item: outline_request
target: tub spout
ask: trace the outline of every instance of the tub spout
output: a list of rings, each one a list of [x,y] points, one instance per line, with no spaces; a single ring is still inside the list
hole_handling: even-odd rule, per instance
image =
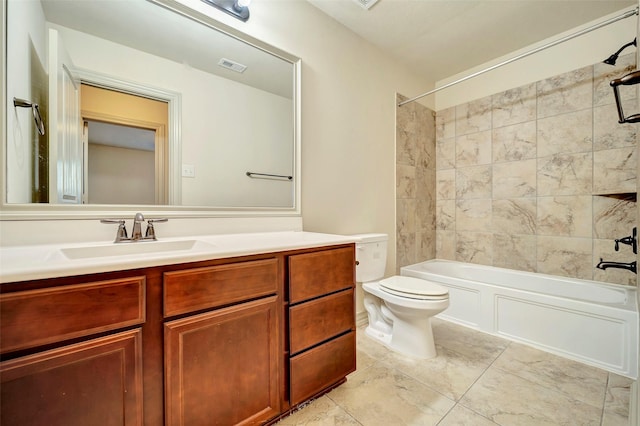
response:
[[[614,268],[625,269],[637,274],[637,262],[635,261],[628,263],[619,262],[605,261],[600,257],[600,261],[596,267],[600,269],[605,270],[608,268]]]

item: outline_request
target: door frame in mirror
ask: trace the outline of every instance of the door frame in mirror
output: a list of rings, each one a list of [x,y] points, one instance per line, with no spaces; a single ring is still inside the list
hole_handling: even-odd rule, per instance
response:
[[[127,217],[139,211],[144,211],[150,215],[156,213],[168,217],[226,217],[301,216],[301,71],[302,67],[301,59],[291,54],[250,36],[211,17],[188,7],[174,0],[146,0],[152,3],[172,11],[282,59],[292,64],[293,69],[294,105],[293,111],[294,115],[294,156],[293,206],[281,208],[273,207],[220,207],[169,205],[87,205],[33,204],[7,204],[7,128],[7,115],[8,111],[7,86],[7,2],[3,1],[0,7],[0,25],[1,39],[0,68],[2,72],[0,78],[0,97],[2,101],[0,108],[2,135],[2,148],[0,152],[1,171],[0,180],[0,221],[23,220],[51,220],[92,219],[115,216]],[[168,96],[173,100],[170,113],[176,118],[180,118],[180,97],[175,98],[170,92],[164,92],[163,96]],[[171,137],[179,138],[181,131],[179,125],[174,125],[170,132]],[[100,78],[98,74],[83,71],[83,75],[89,79]]]
[[[170,159],[168,169],[168,206],[181,205],[181,169],[182,157],[181,128],[182,118],[181,114],[182,108],[182,97],[180,93],[170,91],[165,89],[152,87],[87,70],[75,68],[75,73],[83,83],[110,90],[114,90],[134,95],[147,97],[151,99],[162,101],[168,103],[169,121],[167,136],[169,150],[168,154]]]

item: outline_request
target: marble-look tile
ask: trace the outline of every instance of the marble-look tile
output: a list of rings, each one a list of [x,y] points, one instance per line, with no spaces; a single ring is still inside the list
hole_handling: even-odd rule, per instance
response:
[[[456,169],[447,169],[445,170],[436,170],[436,197],[438,200],[455,199],[456,195],[456,188],[455,183]]]
[[[592,107],[593,103],[593,67],[589,66],[572,71],[537,82],[537,115],[538,119]]]
[[[609,377],[605,399],[602,426],[627,426],[629,423],[629,407],[630,389],[633,381],[631,379],[617,375],[613,373],[609,373]]]
[[[536,253],[537,239],[535,235],[512,235],[495,233],[493,243],[493,266],[531,272],[536,272],[537,268],[536,259]]]
[[[491,230],[492,216],[492,199],[469,199],[467,200],[458,200],[456,203],[455,221],[456,221],[455,227],[456,231],[467,231],[486,232]]]
[[[615,243],[614,239],[593,239],[593,280],[610,283],[632,286],[636,287],[636,275],[628,270],[616,268],[607,268],[605,271],[594,267],[599,263],[600,259],[607,261],[611,261],[627,263],[635,260],[636,256],[632,251],[630,247],[622,245],[619,251],[615,251]],[[631,232],[629,229],[628,234],[621,234],[621,236],[627,236]]]
[[[427,232],[420,232],[416,234],[417,253],[416,254],[416,262],[421,262],[432,259],[436,258],[436,240],[435,231],[433,229]]]
[[[636,192],[637,155],[635,147],[622,148],[597,151],[593,153],[593,192],[601,194],[612,193],[627,193]]]
[[[516,198],[510,199],[492,200],[492,227],[494,232],[514,235],[518,234],[535,235],[536,231],[536,221],[537,215],[536,210],[537,202],[537,198]]]
[[[442,421],[438,423],[438,426],[471,426],[469,425],[478,426],[496,426],[497,424],[486,418],[458,404],[450,411]]]
[[[455,131],[455,126],[456,114],[455,107],[451,107],[444,110],[438,111],[436,114],[436,140],[448,139],[452,138],[456,136]]]
[[[563,394],[567,397],[578,400],[596,407],[601,406],[605,393],[608,373],[604,370],[567,359],[517,343],[512,343],[497,359],[492,366],[547,388]]]
[[[411,198],[415,198],[416,194],[416,168],[413,166],[398,164],[396,166],[396,198],[402,199]]]
[[[492,257],[493,237],[493,233],[471,232],[456,232],[456,260],[466,262],[487,265],[493,265]]]
[[[592,109],[584,109],[579,111],[553,116],[543,119],[537,120],[537,153],[538,157],[545,157],[556,154],[584,152],[590,152],[593,148],[593,116]]]
[[[419,167],[415,167],[415,197],[418,199],[430,199],[435,200],[436,196],[435,192],[436,190],[436,173],[435,169],[428,169]]]
[[[391,352],[388,348],[366,335],[365,328],[367,327],[359,327],[356,331],[356,343],[357,353],[364,357],[365,360],[370,359],[376,361],[374,362],[369,362],[369,366],[365,365],[357,364],[357,370],[360,371],[374,364],[375,362],[386,359]],[[358,372],[350,374],[352,375]]]
[[[538,159],[537,168],[537,196],[563,195],[585,195],[592,194],[593,155],[590,151],[586,153],[566,154],[560,154]]]
[[[396,163],[401,164],[416,165],[416,140],[417,142],[420,123],[417,119],[414,103],[401,107],[397,107],[396,112]],[[398,101],[401,101],[402,96],[398,96]]]
[[[561,236],[592,237],[592,196],[588,195],[576,196],[540,197],[537,200],[537,234],[542,235]]]
[[[459,168],[456,169],[456,198],[462,198],[466,199],[477,198],[491,198],[492,188],[492,169],[491,165],[483,165],[477,166]]]
[[[492,192],[494,199],[512,198],[521,197],[530,197],[536,195],[537,175],[537,159],[531,159],[529,160],[524,160],[493,164],[493,172],[492,181],[493,185]]]
[[[435,342],[440,346],[463,355],[468,358],[475,360],[488,366],[505,350],[510,343],[508,340],[473,330],[469,328],[435,317],[432,320],[432,328]]]
[[[486,97],[471,102],[456,106],[455,110],[456,112],[456,137],[467,134],[491,129],[491,97]]]
[[[556,391],[495,368],[490,368],[461,400],[460,404],[499,424],[506,425],[531,426],[554,425],[600,425],[601,409],[566,396]]]
[[[499,127],[507,126],[536,119],[536,83],[526,85],[509,90],[492,96],[492,127],[495,129]]]
[[[411,233],[416,231],[416,203],[414,199],[396,199],[396,225],[398,233]]]
[[[283,426],[295,425],[296,426],[327,426],[350,425],[362,425],[325,395],[302,406],[295,410],[291,415],[280,420],[277,424]]]
[[[594,238],[605,239],[618,239],[631,234],[632,227],[637,226],[638,219],[636,203],[632,197],[624,198],[604,196],[593,196],[593,222]]]
[[[416,200],[416,232],[424,233],[429,232],[435,232],[436,222],[436,201],[432,198],[420,198]]]
[[[437,357],[427,360],[408,357],[398,353],[391,353],[387,359],[381,362],[382,364],[401,372],[425,385],[452,400],[458,401],[485,370],[489,364],[465,356],[461,354],[443,347],[436,345]]]
[[[455,138],[448,139],[438,139],[436,143],[436,170],[447,169],[451,169],[455,168],[455,149],[456,147]]]
[[[491,130],[477,132],[456,137],[456,167],[461,167],[478,165],[491,163],[492,158],[491,157]]]
[[[614,66],[602,63],[596,63],[594,66],[594,105],[614,104],[615,100],[612,89],[610,85],[610,81],[630,73],[636,69],[636,52],[619,56]],[[632,99],[636,99],[636,91],[634,86],[620,86],[620,95],[623,100]]]
[[[493,162],[499,162],[531,159],[537,157],[537,145],[536,120],[500,128],[494,128],[492,132],[492,150]]]
[[[456,226],[456,200],[440,200],[436,202],[436,230],[449,230],[454,231]]]
[[[538,236],[537,241],[537,271],[541,273],[584,279],[591,279],[593,274],[592,257],[592,240],[588,238],[568,237]]]
[[[617,109],[615,104],[609,104],[593,108],[594,133],[593,150],[599,150],[625,147],[636,145],[637,129],[637,125],[630,123],[620,124]],[[623,101],[623,109],[625,114],[633,113],[637,113],[640,108],[636,99]]]
[[[436,258],[441,259],[452,260],[456,260],[456,235],[455,231],[436,230]]]
[[[371,425],[434,425],[454,406],[454,402],[416,380],[395,370],[375,365],[365,370],[358,371],[349,377],[348,381],[328,394],[328,397],[362,424]]]
[[[396,268],[399,269],[400,267],[410,265],[416,263],[416,235],[414,231],[410,232],[412,233],[400,232],[396,234],[397,241],[396,242]]]
[[[435,146],[436,142],[435,131],[435,112],[425,107],[418,103],[416,103],[419,113],[418,119],[421,124],[416,142],[416,165],[423,168],[432,169],[436,169],[436,153]]]

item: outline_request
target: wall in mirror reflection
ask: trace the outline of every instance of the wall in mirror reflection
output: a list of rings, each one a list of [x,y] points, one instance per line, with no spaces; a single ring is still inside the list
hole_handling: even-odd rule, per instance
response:
[[[50,26],[58,31],[75,67],[152,88],[161,88],[178,94],[181,106],[179,128],[180,158],[169,158],[168,168],[180,172],[183,164],[195,171],[194,176],[178,176],[180,199],[170,199],[168,203],[193,206],[240,207],[292,207],[294,202],[294,184],[291,180],[253,179],[246,176],[247,171],[284,175],[294,175],[294,100],[245,85],[192,68],[188,63],[179,63],[71,29],[46,22],[38,2],[11,1],[8,12],[8,102],[15,97],[31,98],[47,106],[47,83],[46,74],[48,33],[43,29]],[[47,136],[39,139],[28,110],[18,111],[11,105],[8,109],[7,162],[7,203],[55,202],[53,197],[47,198],[47,166]]]

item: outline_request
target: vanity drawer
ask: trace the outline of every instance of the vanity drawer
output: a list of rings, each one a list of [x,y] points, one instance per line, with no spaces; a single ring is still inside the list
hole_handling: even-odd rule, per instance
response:
[[[301,403],[329,386],[336,383],[348,374],[356,370],[355,350],[356,346],[354,330],[346,334],[301,354],[290,358],[290,402],[291,406]]]
[[[2,327],[2,335],[0,341],[0,352],[4,353],[43,345],[140,324],[145,321],[145,276],[127,278],[10,293],[0,294],[0,323]]]
[[[278,278],[279,262],[277,258],[242,262],[199,268],[164,273],[164,316],[167,317],[225,305],[277,293],[278,289]]]
[[[352,288],[341,292],[307,302],[291,307],[289,311],[290,319],[290,353],[295,354],[314,345],[329,339],[342,333],[355,328],[354,309],[354,292]]]
[[[341,248],[289,256],[289,297],[292,304],[334,292],[354,286],[355,253],[353,247]]]

